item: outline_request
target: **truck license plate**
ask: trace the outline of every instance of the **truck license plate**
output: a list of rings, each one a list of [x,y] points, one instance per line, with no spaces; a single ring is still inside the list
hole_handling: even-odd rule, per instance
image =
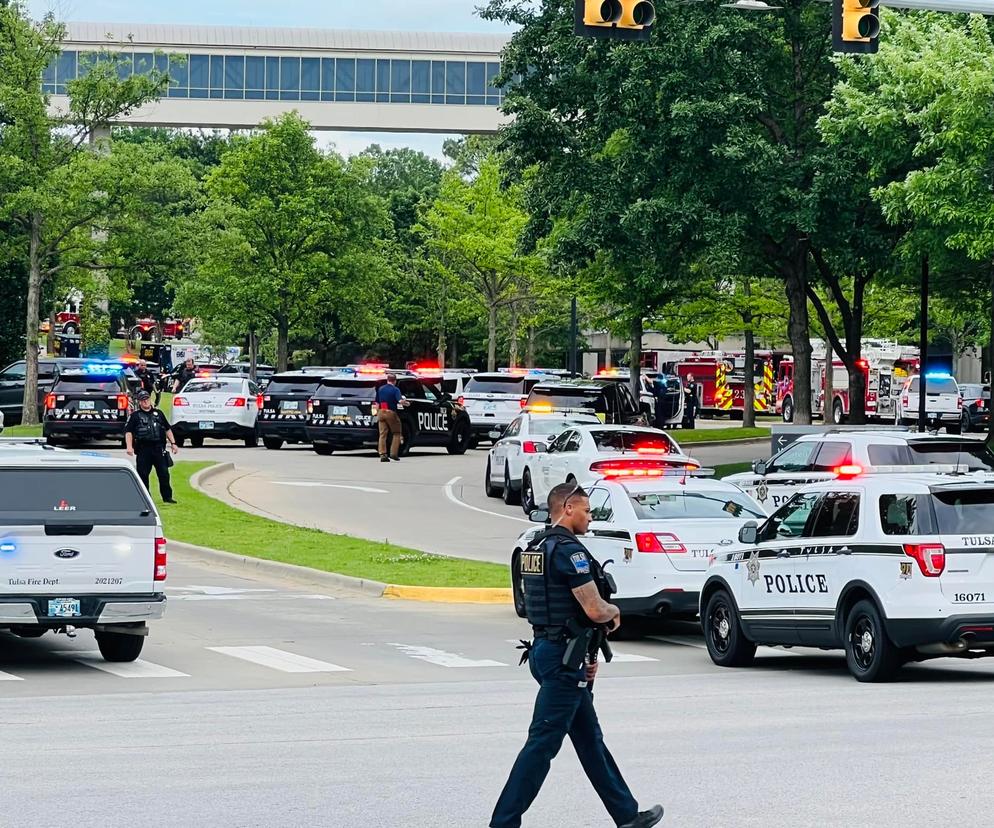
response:
[[[48,615],[51,617],[77,617],[81,615],[80,603],[80,599],[62,598],[50,599],[48,602]]]
[[[299,401],[283,401],[281,405],[283,411],[298,411],[300,405]]]
[[[347,416],[348,412],[348,406],[332,406],[332,416],[339,417],[343,417]]]
[[[87,410],[95,410],[95,401],[91,400],[82,400],[78,402],[78,407],[80,411]]]
[[[215,425],[214,421],[199,421],[198,426],[200,430],[212,430]]]

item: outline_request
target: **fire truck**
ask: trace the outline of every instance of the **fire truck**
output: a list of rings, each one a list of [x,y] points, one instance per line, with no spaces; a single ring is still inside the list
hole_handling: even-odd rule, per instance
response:
[[[685,383],[691,373],[697,385],[699,412],[705,417],[728,414],[734,419],[741,419],[744,408],[745,370],[745,356],[740,352],[705,351],[677,362],[669,363],[663,367],[670,373],[679,375]],[[753,378],[754,386],[754,410],[758,413],[774,413],[776,402],[775,376],[784,354],[775,351],[757,350],[754,356]]]
[[[890,340],[866,339],[861,344],[862,358],[856,362],[856,367],[864,373],[866,419],[894,422],[897,397],[905,379],[910,375],[918,372],[920,362],[918,349],[913,346],[903,346]],[[831,403],[826,407],[826,344],[821,341],[813,341],[811,363],[812,417],[826,417],[826,409],[835,425],[845,422],[850,413],[849,373],[839,358],[832,358],[832,386]],[[793,421],[795,404],[794,389],[794,365],[792,357],[783,357],[776,375],[776,413],[780,414],[785,422]]]

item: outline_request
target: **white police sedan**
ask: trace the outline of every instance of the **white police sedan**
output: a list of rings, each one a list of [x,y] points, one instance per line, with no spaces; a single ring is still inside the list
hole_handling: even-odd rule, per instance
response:
[[[699,599],[711,556],[737,542],[739,530],[749,522],[764,518],[760,505],[736,486],[709,477],[710,470],[668,469],[661,466],[645,477],[646,467],[633,457],[626,465],[620,464],[597,480],[584,479],[583,488],[589,494],[592,518],[588,534],[580,540],[614,578],[619,590],[611,602],[618,604],[623,616],[657,617],[697,615]],[[520,579],[519,555],[544,526],[537,525],[523,533],[515,543],[511,558],[513,592],[516,611],[522,616],[524,611]],[[545,521],[545,510],[537,510],[534,517]]]
[[[600,421],[595,414],[572,414],[523,412],[512,421],[502,433],[491,432],[494,443],[488,455],[484,484],[485,493],[490,497],[503,497],[505,503],[511,504],[519,502],[522,483],[522,475],[527,461],[534,455],[547,451],[550,442],[557,436],[574,425],[588,424],[599,425]]]

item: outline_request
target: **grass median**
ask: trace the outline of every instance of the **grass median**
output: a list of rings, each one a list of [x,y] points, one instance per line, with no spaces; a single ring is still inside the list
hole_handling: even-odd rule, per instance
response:
[[[722,428],[692,429],[675,429],[669,432],[681,445],[686,445],[721,441],[766,439],[770,437],[771,429],[764,427],[745,428],[740,426]]]
[[[172,471],[172,482],[178,505],[161,504],[153,477],[153,494],[169,539],[256,558],[272,560],[387,583],[417,586],[506,588],[510,586],[508,566],[429,554],[403,547],[294,526],[247,513],[201,493],[191,486],[189,478],[211,462],[177,462]]]

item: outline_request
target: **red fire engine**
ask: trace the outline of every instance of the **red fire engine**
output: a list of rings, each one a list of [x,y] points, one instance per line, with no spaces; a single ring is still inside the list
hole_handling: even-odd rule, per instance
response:
[[[729,413],[735,419],[741,418],[744,409],[745,385],[745,357],[741,352],[727,352],[709,351],[668,365],[669,372],[679,375],[684,382],[691,373],[698,386],[699,408],[701,414],[706,417]],[[764,350],[755,352],[753,373],[754,391],[754,410],[758,413],[774,413],[776,399],[774,377],[783,355],[778,352]]]

